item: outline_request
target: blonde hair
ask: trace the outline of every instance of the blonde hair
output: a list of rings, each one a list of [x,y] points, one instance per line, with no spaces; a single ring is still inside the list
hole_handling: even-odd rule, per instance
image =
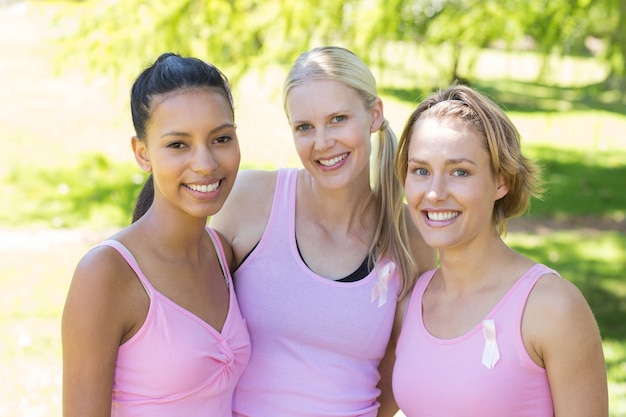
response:
[[[378,260],[381,255],[389,256],[399,267],[401,278],[400,298],[408,292],[417,273],[417,269],[410,250],[403,206],[403,192],[402,185],[393,174],[393,164],[397,143],[395,135],[385,119],[378,132],[379,145],[374,165],[374,179],[371,198],[364,207],[364,209],[374,200],[377,214],[377,223],[373,232],[369,252],[370,260]],[[313,49],[300,55],[293,65],[284,82],[283,89],[283,102],[286,110],[287,97],[291,89],[309,80],[331,80],[340,82],[355,91],[362,100],[367,109],[372,109],[378,97],[375,77],[365,63],[352,52],[340,47],[328,46]]]
[[[483,147],[491,156],[491,170],[494,176],[501,176],[508,188],[508,194],[495,202],[493,213],[493,222],[499,235],[507,234],[507,219],[521,215],[529,205],[532,197],[540,198],[543,191],[543,182],[540,176],[540,168],[522,154],[520,134],[512,122],[499,106],[485,96],[473,89],[463,85],[453,85],[442,91],[435,93],[419,104],[407,121],[402,132],[394,165],[395,174],[402,183],[406,180],[408,161],[408,150],[414,125],[418,119],[433,118],[439,120],[454,120],[462,123],[483,137]]]

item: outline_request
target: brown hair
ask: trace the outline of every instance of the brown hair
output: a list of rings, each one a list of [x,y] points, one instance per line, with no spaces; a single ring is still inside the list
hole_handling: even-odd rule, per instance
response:
[[[529,205],[531,197],[539,198],[543,191],[543,183],[540,177],[540,168],[522,154],[520,133],[502,109],[491,100],[472,88],[462,85],[453,85],[442,91],[436,92],[420,103],[407,120],[400,138],[398,149],[394,163],[395,174],[402,183],[406,180],[408,161],[408,148],[416,120],[428,118],[459,121],[482,136],[484,148],[489,152],[491,159],[491,169],[494,176],[502,176],[509,191],[505,196],[494,203],[493,220],[499,234],[506,234],[506,219],[521,215]]]

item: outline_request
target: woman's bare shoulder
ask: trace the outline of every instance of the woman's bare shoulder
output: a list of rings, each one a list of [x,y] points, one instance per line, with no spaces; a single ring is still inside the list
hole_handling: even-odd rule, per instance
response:
[[[522,324],[525,341],[534,346],[539,356],[544,357],[543,353],[552,349],[558,350],[565,339],[573,341],[590,336],[598,337],[598,327],[590,307],[581,291],[570,281],[558,275],[550,273],[542,276],[537,282],[531,292],[526,303]]]
[[[88,251],[77,264],[72,280],[72,284],[77,291],[83,292],[82,297],[89,297],[91,293],[95,297],[102,299],[109,297],[115,298],[125,293],[129,285],[136,285],[136,278],[135,274],[121,255],[115,249],[108,246],[98,246]]]
[[[148,299],[142,286],[135,274],[121,255],[113,248],[106,246],[100,246],[92,249],[85,254],[78,263],[74,272],[66,300],[63,315],[63,328],[67,331],[77,331],[82,335],[86,329],[99,328],[103,334],[107,334],[119,341],[130,327],[139,321]]]
[[[213,217],[218,218],[222,216],[227,215],[231,212],[248,211],[249,207],[242,206],[242,203],[257,204],[272,200],[276,183],[278,171],[250,170],[241,170],[238,174],[232,190],[226,201],[224,207]]]
[[[233,188],[224,205],[219,212],[212,216],[209,223],[210,227],[220,232],[233,248],[236,256],[251,249],[258,241],[262,235],[270,215],[277,178],[278,171],[244,170],[239,172]]]

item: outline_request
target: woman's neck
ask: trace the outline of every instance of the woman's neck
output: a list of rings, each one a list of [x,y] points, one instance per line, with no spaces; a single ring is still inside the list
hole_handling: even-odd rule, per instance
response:
[[[463,293],[497,282],[506,281],[507,271],[512,271],[522,256],[507,246],[500,237],[496,236],[484,244],[479,245],[474,242],[470,245],[462,248],[448,248],[440,250],[440,278],[447,291]]]
[[[140,227],[148,242],[151,242],[159,251],[173,258],[186,258],[191,260],[195,260],[202,254],[201,243],[207,234],[205,228],[207,219],[184,215],[166,215],[155,207],[151,207],[142,218],[137,221],[137,227]]]
[[[317,222],[330,229],[343,229],[350,230],[356,227],[361,228],[370,223],[370,219],[374,219],[375,204],[373,204],[373,193],[369,184],[369,180],[360,182],[352,186],[339,189],[326,189],[319,186],[307,172],[300,185],[297,195],[301,203],[296,206],[304,215],[309,216]]]

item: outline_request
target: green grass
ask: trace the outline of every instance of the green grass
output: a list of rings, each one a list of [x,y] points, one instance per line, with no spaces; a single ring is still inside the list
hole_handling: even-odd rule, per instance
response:
[[[622,338],[622,341],[608,340],[603,341],[606,362],[607,362],[610,408],[611,416],[616,417],[621,417],[626,416],[626,401],[623,399],[626,398],[626,365],[626,346]]]
[[[144,180],[144,176],[138,168],[126,163],[115,163],[105,156],[93,154],[82,157],[77,165],[54,168],[45,168],[34,170],[19,165],[7,173],[0,184],[1,188],[0,206],[12,209],[0,211],[0,223],[17,227],[39,225],[50,227],[68,227],[89,226],[95,228],[118,226],[128,223],[128,216],[132,211],[137,192]]]
[[[533,202],[531,210],[532,215],[540,217],[552,216],[556,217],[579,216],[598,216],[622,221],[626,216],[626,193],[624,189],[626,182],[626,152],[613,150],[593,151],[566,149],[545,145],[527,146],[527,154],[540,162],[546,184],[546,192],[541,201]]]

